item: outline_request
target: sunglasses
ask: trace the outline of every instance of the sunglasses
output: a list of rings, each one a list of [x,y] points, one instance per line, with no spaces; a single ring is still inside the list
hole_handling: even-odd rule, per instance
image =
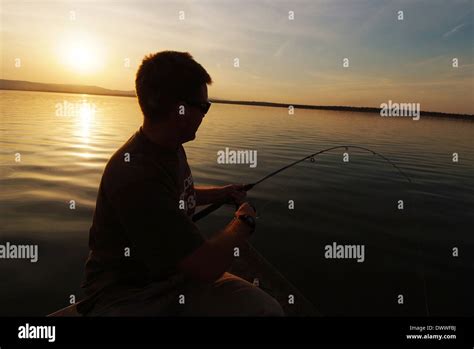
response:
[[[186,102],[188,105],[193,106],[199,108],[202,113],[205,114],[209,111],[210,108],[212,103],[208,101],[204,102],[190,101],[186,101]]]

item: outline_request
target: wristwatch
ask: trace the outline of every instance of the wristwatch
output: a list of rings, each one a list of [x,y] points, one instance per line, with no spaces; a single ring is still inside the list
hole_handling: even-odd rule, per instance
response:
[[[250,215],[242,214],[235,217],[242,221],[252,229],[251,232],[253,233],[255,229],[256,225],[256,222],[254,217]]]

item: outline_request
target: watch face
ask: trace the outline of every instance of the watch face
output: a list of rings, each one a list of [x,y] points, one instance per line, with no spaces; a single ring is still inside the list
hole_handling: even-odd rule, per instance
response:
[[[254,228],[256,224],[255,219],[253,216],[248,215],[244,215],[242,216],[241,216],[244,221],[251,227]]]
[[[252,216],[248,216],[248,218],[252,224],[253,227],[255,227],[256,223],[255,218]]]

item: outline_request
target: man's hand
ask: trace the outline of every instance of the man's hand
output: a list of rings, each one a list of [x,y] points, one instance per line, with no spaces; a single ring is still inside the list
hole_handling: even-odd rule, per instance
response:
[[[247,202],[243,202],[245,203],[242,203],[235,213],[236,216],[243,215],[249,215],[255,218],[256,216],[256,211],[253,206],[252,206]]]

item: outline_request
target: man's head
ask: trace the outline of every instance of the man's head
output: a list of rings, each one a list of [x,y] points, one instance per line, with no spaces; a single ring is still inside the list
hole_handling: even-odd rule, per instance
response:
[[[145,122],[170,128],[169,132],[176,132],[180,143],[195,139],[195,134],[209,106],[208,104],[207,85],[212,83],[212,79],[205,69],[187,52],[163,51],[145,57],[136,74],[136,91],[141,109],[145,118]]]

